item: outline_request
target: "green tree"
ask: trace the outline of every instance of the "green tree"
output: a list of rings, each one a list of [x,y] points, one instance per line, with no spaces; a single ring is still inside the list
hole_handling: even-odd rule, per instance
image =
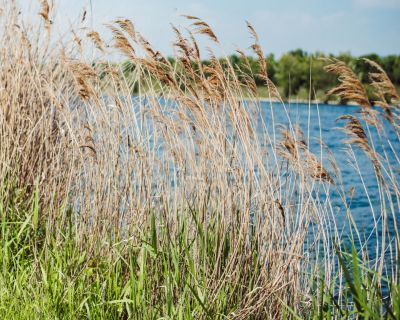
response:
[[[284,96],[288,98],[292,95],[296,95],[301,87],[305,86],[308,82],[309,76],[309,58],[307,53],[300,49],[298,49],[283,55],[280,59],[278,63],[276,77],[279,86],[282,88]]]

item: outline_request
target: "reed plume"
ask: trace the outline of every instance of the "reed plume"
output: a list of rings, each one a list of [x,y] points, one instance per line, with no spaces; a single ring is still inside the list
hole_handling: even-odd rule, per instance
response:
[[[131,39],[136,40],[136,34],[134,26],[132,22],[128,19],[118,19],[113,22],[118,25],[119,25],[119,27],[127,33],[131,38]]]
[[[369,75],[371,82],[372,86],[384,95],[390,97],[388,98],[396,101],[400,100],[399,95],[394,85],[390,79],[387,74],[379,64],[374,61],[370,60],[371,59],[364,58],[364,62],[365,61],[377,71],[375,72],[370,72]]]
[[[190,20],[194,20],[194,21],[191,25],[196,33],[206,35],[213,41],[217,43],[219,43],[219,41],[209,24],[197,17],[188,15],[183,15],[186,19]]]
[[[40,0],[41,10],[39,13],[39,15],[43,18],[46,23],[50,23],[49,12],[50,14],[50,8],[49,4],[47,0]]]
[[[364,61],[372,67],[376,72],[370,72],[369,75],[372,87],[374,88],[375,94],[378,99],[374,101],[374,104],[384,109],[387,119],[396,127],[395,121],[395,117],[392,110],[394,109],[395,103],[400,100],[398,93],[394,85],[389,78],[386,72],[382,68],[379,64],[369,59],[364,59]]]
[[[360,121],[355,117],[351,115],[346,115],[339,117],[339,120],[348,120],[344,127],[344,131],[349,135],[350,139],[344,141],[344,143],[351,145],[356,145],[362,149],[370,159],[375,169],[377,175],[379,179],[383,182],[384,180],[382,174],[381,165],[379,161],[377,153],[371,148],[368,142],[368,138],[362,125]]]
[[[116,27],[112,25],[108,25],[108,27],[111,31],[113,35],[113,46],[117,49],[121,51],[126,57],[132,61],[134,61],[136,57],[135,52],[135,50],[131,44],[128,39],[121,30],[120,30]]]
[[[328,92],[328,96],[333,94],[338,95],[341,99],[349,101],[353,101],[357,103],[364,108],[369,109],[371,106],[364,87],[360,81],[354,73],[352,69],[343,62],[336,59],[324,59],[329,63],[323,68],[328,72],[333,73],[339,76],[338,81],[339,79],[340,84],[336,87],[332,89]]]
[[[254,27],[248,22],[246,22],[248,30],[253,37],[255,42],[251,47],[256,54],[258,58],[259,68],[260,66],[260,72],[256,75],[262,79],[267,87],[269,94],[271,98],[275,98],[282,101],[279,91],[275,85],[271,80],[268,74],[268,64],[263,51],[259,43],[259,38],[257,33]]]
[[[71,61],[68,65],[75,79],[77,85],[78,93],[84,100],[88,100],[88,99],[95,94],[93,90],[93,85],[92,87],[91,81],[97,77],[97,74],[93,68],[87,64],[79,62]]]
[[[98,49],[103,52],[105,47],[104,43],[99,33],[95,31],[90,31],[86,33],[86,36],[92,40],[97,49]]]
[[[282,138],[279,143],[280,147],[278,151],[280,155],[289,162],[298,173],[304,173],[313,179],[331,183],[334,184],[334,181],[328,171],[324,167],[313,153],[309,150],[302,131],[298,126],[295,126],[292,132],[287,129],[283,128],[280,131]]]

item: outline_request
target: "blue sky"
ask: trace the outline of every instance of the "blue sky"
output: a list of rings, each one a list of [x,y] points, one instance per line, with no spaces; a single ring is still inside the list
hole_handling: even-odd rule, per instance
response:
[[[173,39],[170,23],[183,27],[188,24],[180,15],[189,14],[201,17],[211,25],[219,38],[226,53],[231,53],[238,47],[245,49],[252,43],[245,27],[245,20],[250,21],[258,31],[264,51],[278,56],[291,49],[301,48],[311,52],[318,51],[337,53],[348,52],[358,55],[374,52],[381,54],[400,54],[400,0],[212,0],[92,0],[94,28],[102,30],[102,25],[117,17],[125,17],[131,19],[139,31],[145,35],[156,48],[168,54],[172,53],[171,46]],[[89,0],[58,0],[59,12],[57,20],[68,26],[67,21],[75,22],[83,8],[89,8]]]

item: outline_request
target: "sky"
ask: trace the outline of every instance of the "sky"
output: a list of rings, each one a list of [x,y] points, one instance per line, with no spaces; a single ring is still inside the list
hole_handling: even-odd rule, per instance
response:
[[[246,29],[246,20],[252,23],[259,35],[261,45],[266,53],[272,53],[278,56],[287,51],[300,48],[310,52],[321,51],[327,53],[349,52],[355,55],[374,53],[383,55],[400,54],[400,0],[90,0],[55,0],[58,8],[56,19],[62,25],[76,24],[84,8],[93,13],[89,21],[93,24],[93,28],[104,32],[104,24],[118,17],[130,18],[137,28],[152,44],[155,48],[167,54],[173,53],[171,46],[174,36],[170,24],[185,27],[190,24],[180,15],[187,14],[197,16],[209,23],[220,40],[224,53],[233,53],[236,48],[247,49],[252,44],[252,40]]]

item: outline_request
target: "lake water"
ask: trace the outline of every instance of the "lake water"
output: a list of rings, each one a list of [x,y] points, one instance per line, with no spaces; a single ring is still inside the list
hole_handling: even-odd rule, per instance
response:
[[[348,239],[352,230],[343,201],[343,195],[349,206],[352,217],[360,233],[361,241],[354,243],[358,247],[363,246],[364,252],[368,252],[369,257],[373,262],[377,255],[382,236],[382,210],[388,211],[386,245],[390,240],[394,244],[395,228],[395,223],[400,221],[399,202],[393,190],[389,190],[384,201],[381,201],[378,182],[371,161],[359,147],[354,146],[353,151],[357,162],[349,161],[348,146],[343,142],[348,137],[340,128],[344,127],[346,120],[337,120],[340,116],[351,115],[361,118],[360,107],[356,106],[291,103],[284,106],[280,103],[261,102],[261,118],[265,124],[270,135],[273,136],[273,128],[272,123],[289,126],[289,121],[301,127],[311,151],[319,158],[321,153],[320,137],[329,150],[333,153],[342,177],[342,183],[335,178],[336,184],[329,187],[329,195],[319,194],[319,200],[324,201],[324,197],[329,196],[330,209],[334,220],[343,240]],[[394,171],[392,177],[397,185],[400,174],[400,161],[398,160],[400,151],[399,136],[387,120],[382,117],[385,136],[379,136],[376,129],[370,125],[363,124],[370,138],[369,142],[377,152],[383,165],[383,173],[390,168]],[[166,106],[166,113],[177,105],[173,102],[161,99],[160,104]],[[146,99],[134,97],[133,102],[137,106],[146,105]],[[390,261],[391,253],[386,251],[387,267],[394,265],[396,261]],[[391,206],[388,197],[392,197],[394,205],[391,210],[382,208],[382,205]],[[324,166],[332,173],[332,168],[327,161],[323,161]],[[158,152],[163,153],[164,149],[162,142],[157,148]],[[146,125],[152,133],[151,121]],[[279,133],[275,125],[276,137],[279,140]],[[263,135],[260,119],[260,135]],[[326,149],[321,152],[326,154]],[[349,196],[353,194],[351,201]],[[176,181],[171,181],[172,185]],[[358,169],[354,167],[355,163]]]
[[[377,179],[371,161],[359,147],[353,146],[353,151],[357,162],[349,161],[348,146],[343,141],[349,138],[340,128],[344,127],[346,120],[337,120],[342,115],[353,115],[361,120],[360,107],[356,106],[318,104],[288,103],[284,105],[280,103],[261,102],[261,117],[259,117],[259,135],[261,136],[265,130],[261,123],[262,119],[271,137],[275,128],[276,139],[280,139],[278,125],[289,126],[289,123],[300,126],[308,143],[310,149],[319,159],[321,151],[320,137],[329,150],[333,153],[342,177],[342,183],[334,178],[336,184],[329,189],[330,202],[334,215],[337,228],[341,233],[344,240],[350,235],[351,229],[348,217],[340,194],[344,195],[349,205],[352,217],[360,233],[362,244],[369,254],[369,258],[373,260],[376,258],[376,249],[379,244],[382,233],[382,204],[389,206],[391,202],[387,200],[381,201]],[[397,182],[400,177],[400,166],[399,155],[400,151],[399,136],[387,120],[382,115],[381,120],[386,134],[379,136],[376,128],[361,121],[370,139],[369,144],[373,145],[380,158],[385,172],[390,166],[394,173],[394,178]],[[394,209],[389,210],[387,225],[387,239],[394,242],[395,228],[395,223],[400,220],[399,203],[400,199],[396,199],[394,192],[389,195],[393,199]],[[161,104],[172,108],[176,106],[173,101],[161,99]],[[327,161],[323,161],[324,166],[332,173],[332,168]],[[325,196],[322,192],[318,197],[323,201]],[[159,151],[163,153],[164,147],[160,146]],[[354,194],[350,202],[350,193]],[[322,154],[326,154],[326,150],[322,150]],[[361,243],[355,243],[358,248]],[[387,256],[391,255],[387,251]],[[354,163],[358,168],[354,167]]]
[[[309,141],[310,149],[319,156],[321,147],[317,140],[321,136],[323,141],[333,153],[343,178],[343,186],[349,201],[350,189],[354,188],[353,196],[350,207],[352,216],[359,229],[363,239],[366,239],[365,245],[371,259],[375,259],[377,242],[382,234],[382,202],[379,195],[379,187],[372,164],[364,152],[357,147],[353,147],[361,174],[349,161],[348,146],[343,142],[347,136],[340,128],[344,127],[346,120],[336,120],[341,116],[349,114],[360,118],[360,107],[354,106],[315,104],[310,105],[299,103],[286,104],[286,109],[279,103],[263,102],[261,107],[263,119],[267,125],[272,122],[272,111],[275,123],[288,124],[288,113],[292,124],[296,123],[301,127],[306,137]],[[368,126],[371,137],[370,144],[374,146],[385,168],[392,167],[397,185],[400,177],[400,164],[396,155],[400,152],[399,137],[387,120],[382,117],[384,128],[387,135],[380,138],[375,127]],[[343,201],[335,190],[338,185],[332,188],[330,194],[338,228],[342,230],[344,239],[350,234],[349,223],[344,206]],[[388,216],[388,241],[394,241],[395,222],[400,220],[399,204],[395,197],[394,191],[386,197],[391,197],[394,201],[394,208]],[[389,205],[387,198],[383,204]],[[395,262],[388,261],[388,266]],[[389,251],[386,256],[389,257]]]

